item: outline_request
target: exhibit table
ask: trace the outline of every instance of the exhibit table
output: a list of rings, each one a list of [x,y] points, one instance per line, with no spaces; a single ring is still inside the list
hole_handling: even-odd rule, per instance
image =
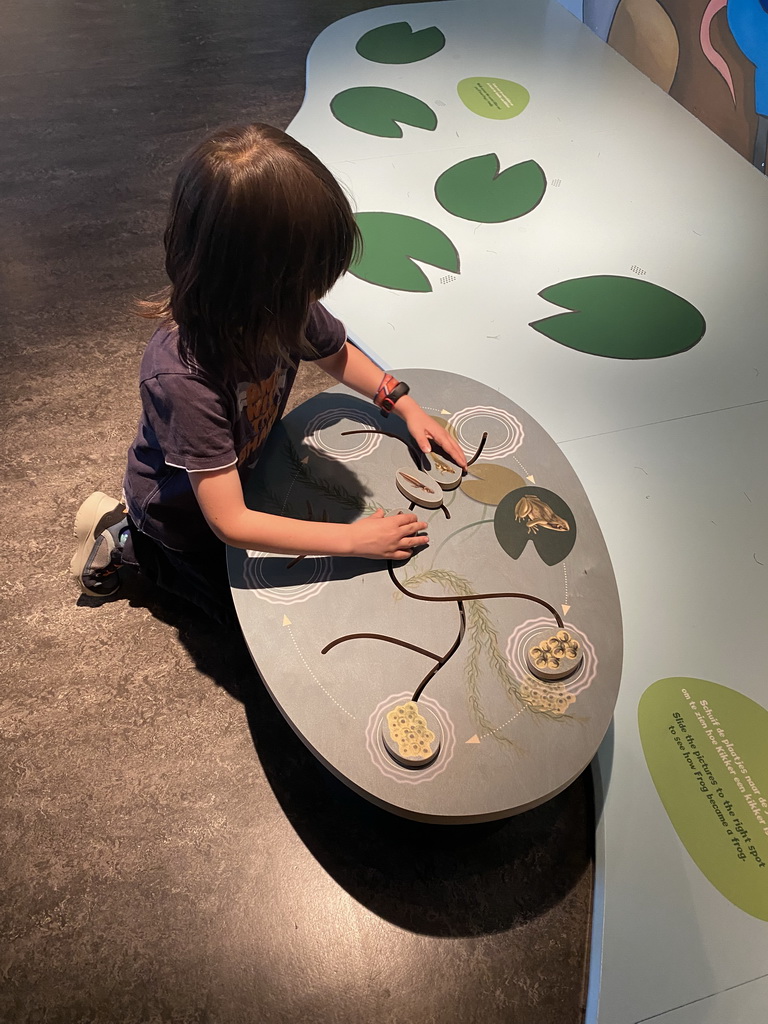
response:
[[[300,405],[279,424],[250,479],[245,500],[252,509],[303,519],[351,522],[380,508],[389,513],[413,506],[427,523],[430,542],[405,563],[353,558],[295,557],[229,549],[228,564],[236,610],[253,659],[276,705],[314,755],[352,789],[390,811],[425,821],[458,823],[501,818],[531,808],[560,792],[588,766],[609,725],[617,696],[622,660],[621,614],[613,571],[598,523],[575,472],[553,440],[524,410],[488,386],[448,372],[409,369],[398,371],[422,405],[449,428],[473,462],[463,477],[443,453],[429,458],[419,453],[398,416],[383,418],[373,405],[339,385]]]

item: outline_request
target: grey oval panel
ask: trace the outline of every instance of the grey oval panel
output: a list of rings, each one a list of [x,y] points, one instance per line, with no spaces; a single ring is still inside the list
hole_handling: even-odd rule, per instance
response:
[[[294,558],[230,549],[227,559],[236,607],[252,656],[275,702],[292,727],[323,764],[357,792],[390,811],[426,821],[469,822],[504,817],[537,805],[563,789],[588,766],[610,722],[619,686],[622,658],[622,627],[617,588],[605,543],[584,489],[559,447],[524,410],[493,389],[463,377],[438,371],[398,370],[423,407],[450,411],[441,416],[471,457],[485,432],[488,436],[481,455],[460,487],[442,494],[451,519],[441,509],[423,510],[431,543],[405,564],[338,558]],[[395,416],[382,419],[373,405],[337,386],[294,409],[276,429],[247,489],[248,505],[263,512],[347,523],[381,508],[393,513],[404,506],[396,475],[413,461],[404,424]],[[555,637],[560,629],[579,637],[579,669],[567,675],[530,671],[530,652],[544,634]],[[416,704],[403,733],[381,736],[388,712]],[[526,482],[525,502],[515,495],[504,507],[503,481],[508,472],[510,494]],[[408,745],[426,742],[431,745],[425,757],[407,756]],[[564,560],[551,564],[566,536],[574,540]],[[493,481],[486,496],[483,481]]]

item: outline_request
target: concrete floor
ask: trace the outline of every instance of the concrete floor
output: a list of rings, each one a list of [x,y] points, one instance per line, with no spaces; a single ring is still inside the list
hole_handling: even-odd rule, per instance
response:
[[[136,578],[109,604],[80,596],[68,573],[74,511],[94,488],[119,495],[125,454],[139,412],[136,373],[149,326],[132,314],[133,301],[163,286],[161,236],[169,187],[182,152],[209,129],[223,122],[266,120],[285,128],[301,105],[306,51],[323,26],[369,5],[353,0],[216,0],[134,0],[108,5],[71,0],[7,0],[0,15],[0,152],[2,295],[2,548],[3,554],[0,724],[3,736],[0,1021],[15,1022],[306,1022],[476,1021],[569,1024],[583,1020],[592,880],[592,799],[588,777],[536,811],[497,824],[452,829],[419,825],[378,812],[328,775],[296,739],[266,695],[239,636],[224,634],[190,608],[171,604]],[[294,402],[323,386],[316,373],[302,373]]]

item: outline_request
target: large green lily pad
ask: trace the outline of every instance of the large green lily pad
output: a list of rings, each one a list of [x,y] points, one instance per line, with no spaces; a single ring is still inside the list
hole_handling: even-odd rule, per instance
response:
[[[406,21],[381,26],[371,30],[361,37],[356,46],[357,52],[364,58],[374,62],[386,64],[406,64],[423,60],[440,51],[445,45],[445,38],[442,32],[434,26],[415,31]]]
[[[706,330],[705,319],[696,307],[675,293],[648,281],[620,276],[605,275],[572,279],[551,286],[538,293],[545,299],[571,311],[532,322],[530,326],[555,341],[579,351],[607,357],[627,359],[646,359],[668,356],[688,350],[700,341]]]
[[[546,177],[540,165],[533,160],[524,161],[501,171],[499,157],[491,153],[462,160],[442,173],[435,184],[435,195],[442,206],[455,216],[468,220],[486,223],[495,223],[512,220],[528,213],[540,203],[546,190]]]
[[[389,288],[412,292],[430,292],[432,287],[424,272],[412,260],[417,260],[454,273],[459,273],[460,265],[459,254],[450,239],[435,226],[414,217],[388,212],[365,212],[357,215],[357,221],[363,240],[362,252],[350,268],[350,274],[370,283]]]
[[[431,131],[437,127],[437,118],[433,110],[421,100],[409,94],[392,89],[372,86],[350,88],[336,95],[330,105],[332,113],[340,122],[360,132],[384,138],[400,138],[404,135],[401,123]]]

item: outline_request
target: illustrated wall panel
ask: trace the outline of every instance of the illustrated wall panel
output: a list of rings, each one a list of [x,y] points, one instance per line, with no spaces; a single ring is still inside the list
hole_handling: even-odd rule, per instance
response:
[[[760,170],[765,173],[768,141],[768,4],[763,0],[584,0],[583,5],[561,0],[570,11],[583,19],[588,26]]]

